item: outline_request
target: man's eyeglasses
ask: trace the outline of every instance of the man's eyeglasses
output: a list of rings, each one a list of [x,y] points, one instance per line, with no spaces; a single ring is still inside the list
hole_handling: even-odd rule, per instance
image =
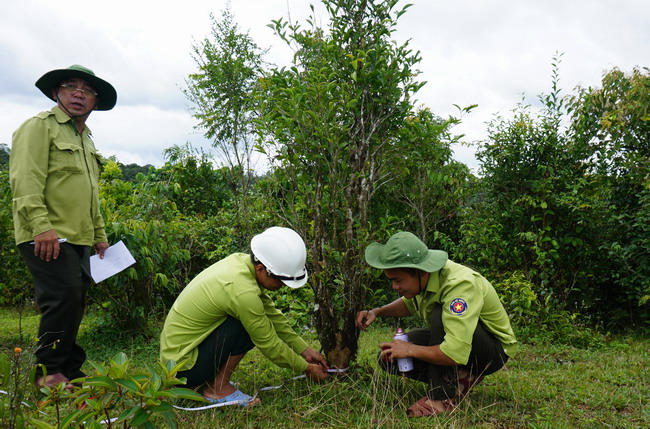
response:
[[[305,274],[299,275],[301,276],[292,277],[277,275],[273,273],[267,268],[265,266],[268,276],[274,279],[285,280],[290,281],[294,281],[303,279],[306,275]]]
[[[79,88],[71,84],[60,84],[60,88],[61,87],[72,93],[76,92],[77,91],[81,92],[83,95],[88,96],[98,96],[97,92],[91,89],[87,88]]]
[[[265,266],[264,267],[268,276],[271,278],[275,279],[291,281],[295,281],[303,279],[306,277],[306,273],[299,276],[293,277],[292,277],[277,275],[273,273]],[[255,255],[251,253],[251,257],[254,264],[261,263],[261,262]]]

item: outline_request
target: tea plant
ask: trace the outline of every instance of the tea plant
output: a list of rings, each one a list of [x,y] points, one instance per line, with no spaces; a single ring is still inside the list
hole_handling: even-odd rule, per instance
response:
[[[130,428],[134,427],[151,428],[160,427],[161,418],[169,428],[177,428],[176,419],[171,402],[178,399],[190,399],[204,401],[201,395],[187,388],[176,387],[184,382],[174,376],[180,367],[173,362],[147,366],[145,371],[129,374],[129,360],[125,354],[120,351],[111,360],[107,366],[90,362],[98,374],[70,381],[74,384],[81,384],[80,388],[68,390],[64,384],[51,388],[46,386],[41,389],[45,399],[39,404],[39,410],[54,417],[54,424],[35,418],[30,421],[35,427],[45,429],[63,429],[82,425],[87,428],[110,428],[117,427]]]

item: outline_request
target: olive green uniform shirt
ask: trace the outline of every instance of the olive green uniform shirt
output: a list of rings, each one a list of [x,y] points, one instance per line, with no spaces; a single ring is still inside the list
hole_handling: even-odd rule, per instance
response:
[[[240,321],[253,342],[263,355],[280,367],[289,368],[297,372],[304,372],[309,364],[300,354],[308,348],[307,343],[292,330],[285,317],[275,306],[264,288],[257,283],[253,265],[248,254],[235,253],[207,268],[189,283],[176,299],[165,321],[160,340],[160,357],[162,361],[185,362],[183,370],[191,369],[196,362],[199,344],[230,316]]]
[[[412,299],[402,298],[412,315],[418,313],[427,321],[435,304],[442,304],[442,321],[445,332],[444,340],[440,345],[441,351],[458,364],[463,365],[467,364],[472,346],[472,338],[477,325],[480,320],[488,332],[492,333],[503,346],[504,350],[508,356],[512,357],[516,350],[517,343],[507,314],[493,286],[482,276],[469,268],[449,260],[442,269],[431,274],[425,290]]]
[[[14,132],[10,157],[10,180],[13,197],[12,205],[16,244],[31,242],[35,236],[51,229],[55,230],[60,238],[65,238],[69,243],[90,246],[100,242],[107,242],[103,221],[99,208],[98,186],[100,158],[90,137],[90,131],[86,126],[80,136],[74,121],[57,106],[50,111],[42,112],[26,121]]]

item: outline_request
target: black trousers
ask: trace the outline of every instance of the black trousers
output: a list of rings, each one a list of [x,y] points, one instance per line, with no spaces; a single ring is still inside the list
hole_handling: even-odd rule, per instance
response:
[[[76,342],[78,332],[85,309],[85,298],[91,283],[90,268],[90,247],[67,243],[61,243],[58,259],[47,262],[34,255],[34,244],[24,243],[18,246],[21,254],[33,277],[36,303],[41,314],[38,333],[39,345],[35,353],[37,362],[46,368],[48,374],[62,373],[71,380],[85,375],[80,369],[86,358],[86,352]],[[41,374],[40,368],[36,371]]]
[[[485,328],[479,320],[472,339],[472,347],[467,365],[443,366],[433,364],[413,358],[414,370],[404,373],[407,377],[428,383],[428,397],[432,399],[443,400],[454,397],[456,393],[458,374],[458,369],[464,369],[476,376],[483,376],[491,374],[502,368],[507,361],[508,357],[499,341],[489,332]],[[411,343],[425,346],[438,345],[443,342],[445,334],[444,327],[442,323],[442,309],[441,305],[436,305],[429,317],[429,328],[419,328],[409,331],[407,334]],[[379,366],[391,374],[399,374],[396,360],[392,362],[385,362],[379,359]]]
[[[185,377],[187,379],[186,387],[193,388],[214,380],[219,370],[227,361],[230,356],[237,356],[246,353],[254,347],[252,340],[240,321],[231,316],[227,316],[227,319],[220,325],[202,342],[198,346],[198,355],[196,363],[191,369],[183,371],[178,371],[177,378]]]

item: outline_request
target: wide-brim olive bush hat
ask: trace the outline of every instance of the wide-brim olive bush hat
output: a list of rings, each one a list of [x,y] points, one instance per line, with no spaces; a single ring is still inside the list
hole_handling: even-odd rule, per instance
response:
[[[428,249],[426,245],[417,237],[413,234],[409,232],[398,232],[389,238],[385,245],[378,243],[373,243],[368,246],[365,251],[365,258],[367,263],[373,267],[384,270],[398,268],[415,268],[430,273],[440,270],[446,263],[448,259],[448,255],[445,251]]]
[[[117,93],[113,86],[106,81],[96,76],[92,70],[80,65],[72,65],[67,68],[49,71],[39,78],[35,84],[48,98],[56,102],[52,94],[52,89],[59,85],[62,81],[72,78],[80,78],[85,80],[98,92],[98,102],[95,110],[110,110],[115,106],[117,98]]]

